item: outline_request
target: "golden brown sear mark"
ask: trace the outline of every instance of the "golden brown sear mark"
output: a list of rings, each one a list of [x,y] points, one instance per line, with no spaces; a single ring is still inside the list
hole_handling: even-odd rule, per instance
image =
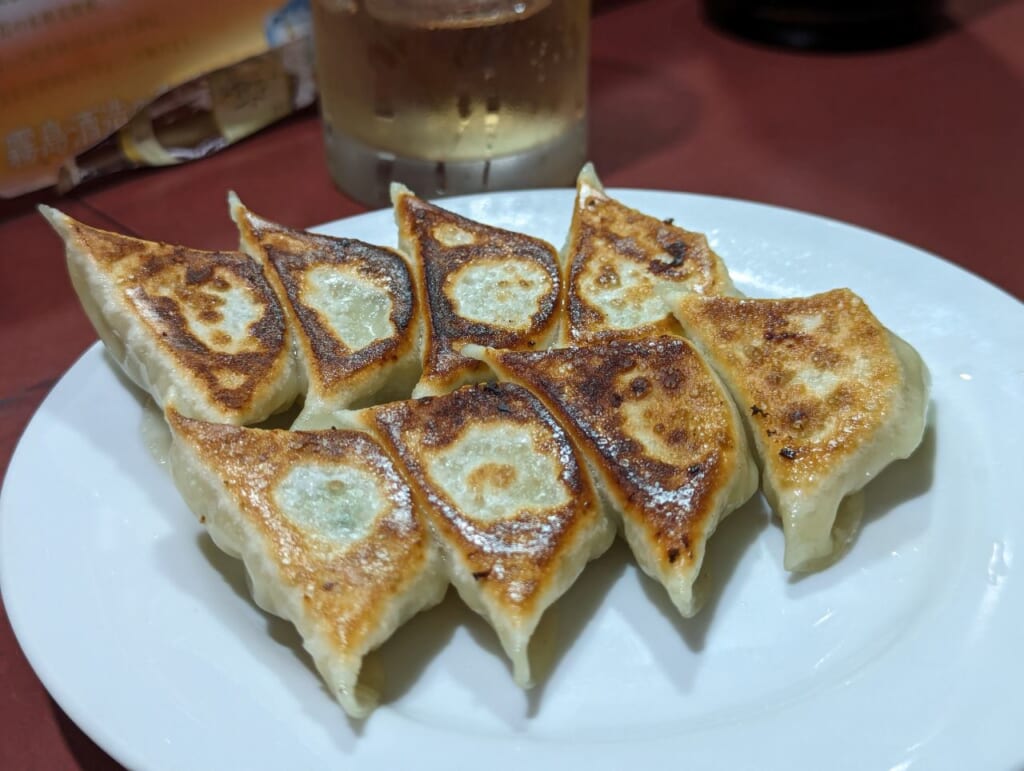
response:
[[[244,253],[223,251],[209,252],[134,238],[101,230],[65,217],[66,240],[76,243],[116,285],[139,322],[152,330],[154,340],[187,371],[204,383],[211,399],[229,411],[243,412],[260,399],[264,385],[274,380],[288,356],[284,315],[260,267]],[[227,330],[231,303],[243,303],[253,317],[233,335]],[[209,330],[197,328],[197,321],[210,326]]]

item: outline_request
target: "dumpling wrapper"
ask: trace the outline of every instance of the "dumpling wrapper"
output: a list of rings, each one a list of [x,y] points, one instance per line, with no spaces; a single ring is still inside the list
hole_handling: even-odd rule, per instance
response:
[[[860,490],[893,460],[909,457],[923,440],[928,400],[928,373],[917,351],[882,325],[861,298],[846,288],[807,297],[787,299],[746,299],[681,295],[667,298],[682,327],[726,383],[745,418],[754,439],[761,466],[763,492],[782,522],[785,539],[785,568],[792,571],[816,570],[830,563],[856,527],[856,500],[836,530],[837,512],[845,497]]]
[[[682,616],[692,617],[702,606],[708,584],[702,571],[707,543],[722,518],[748,500],[757,490],[757,467],[748,446],[742,421],[724,387],[687,341],[672,336],[647,340],[606,342],[537,352],[516,352],[467,346],[462,352],[487,362],[501,379],[521,384],[538,396],[568,430],[581,454],[587,459],[602,492],[621,518],[625,536],[641,569],[664,586]]]
[[[420,373],[419,339],[421,334],[420,305],[405,257],[392,250],[355,240],[302,232],[280,226],[249,211],[232,192],[229,196],[231,213],[239,229],[243,249],[261,263],[286,312],[307,383],[304,407],[294,423],[294,429],[329,428],[336,420],[335,412],[350,407],[408,397]]]
[[[626,336],[641,337],[678,333],[678,325],[656,288],[665,284],[678,291],[712,295],[736,293],[725,264],[710,247],[705,236],[625,206],[606,193],[591,164],[586,164],[579,174],[571,229],[562,253],[566,281],[566,323],[562,343],[578,343]]]
[[[451,580],[466,604],[490,623],[512,663],[515,682],[525,688],[533,684],[528,653],[529,641],[544,611],[574,583],[588,561],[602,554],[614,540],[614,528],[601,509],[589,475],[560,426],[542,404],[525,390],[510,384],[467,386],[445,396],[400,402],[370,408],[353,416],[358,423],[373,429],[404,468],[444,556]]]
[[[412,263],[425,317],[422,376],[413,393],[414,397],[437,395],[454,390],[461,385],[481,381],[489,375],[485,365],[457,354],[457,347],[468,342],[514,349],[545,348],[557,338],[561,297],[561,280],[555,248],[541,239],[487,225],[462,217],[421,199],[397,183],[391,188],[400,246]]]
[[[448,585],[441,559],[414,504],[410,489],[388,455],[369,435],[354,431],[293,432],[242,428],[190,420],[172,411],[166,414],[172,430],[171,469],[180,492],[221,550],[244,561],[255,601],[262,609],[293,622],[328,688],[351,717],[364,718],[377,704],[377,694],[358,680],[363,658],[413,615],[440,602]]]
[[[65,242],[70,277],[84,309],[110,355],[134,382],[147,391],[161,407],[173,406],[184,415],[223,423],[242,424],[258,422],[291,404],[300,392],[300,376],[291,352],[290,337],[281,305],[258,264],[242,252],[210,252],[148,241],[89,227],[48,206],[38,208]]]

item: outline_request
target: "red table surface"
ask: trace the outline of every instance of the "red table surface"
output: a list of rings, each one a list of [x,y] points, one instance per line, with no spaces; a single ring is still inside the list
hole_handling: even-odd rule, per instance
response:
[[[593,22],[590,154],[607,185],[677,190],[749,199],[826,215],[885,233],[945,257],[1020,298],[1024,297],[1024,265],[1017,228],[1024,206],[1024,0],[962,2],[950,7],[950,26],[926,42],[898,49],[859,54],[813,55],[758,46],[723,35],[705,24],[695,0],[643,0],[599,3]],[[226,213],[225,192],[232,188],[256,211],[290,226],[306,227],[361,212],[363,208],[336,191],[327,175],[318,119],[312,112],[291,119],[214,157],[185,166],[128,175],[59,199],[48,193],[0,203],[0,469],[5,471],[17,439],[35,409],[59,377],[96,338],[71,289],[60,244],[32,207],[39,201],[55,203],[77,219],[144,237],[206,248],[232,247],[238,236]],[[50,699],[23,657],[4,613],[0,627],[0,769],[107,769],[120,767],[82,733]],[[935,297],[932,302],[955,302],[955,297]]]

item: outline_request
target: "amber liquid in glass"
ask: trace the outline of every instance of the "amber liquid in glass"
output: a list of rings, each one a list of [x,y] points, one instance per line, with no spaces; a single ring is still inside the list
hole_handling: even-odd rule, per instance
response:
[[[525,0],[516,3],[437,0],[415,3],[392,0],[313,0],[317,69],[329,162],[338,185],[355,197],[370,203],[385,203],[387,183],[396,178],[425,196],[499,188],[570,184],[585,159],[585,128],[589,14],[589,0]]]

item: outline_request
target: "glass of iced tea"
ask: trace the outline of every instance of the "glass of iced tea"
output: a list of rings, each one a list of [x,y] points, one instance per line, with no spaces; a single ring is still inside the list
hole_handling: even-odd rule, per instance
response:
[[[386,205],[390,181],[402,181],[420,195],[429,197],[501,189],[571,185],[586,157],[586,105],[590,0],[312,0],[317,71],[328,161],[335,184],[352,197],[370,205]]]

